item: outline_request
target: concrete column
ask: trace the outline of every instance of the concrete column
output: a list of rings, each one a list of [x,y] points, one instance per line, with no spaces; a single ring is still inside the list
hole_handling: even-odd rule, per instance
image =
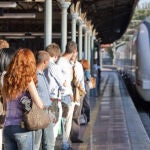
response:
[[[102,69],[103,67],[103,54],[104,50],[102,49],[101,48],[100,55],[100,65]]]
[[[76,42],[76,25],[78,14],[79,13],[73,13],[72,15],[71,13],[72,21],[72,29],[71,33],[72,41]]]
[[[94,62],[95,55],[94,44],[94,40],[95,38],[93,34],[90,36],[91,50],[91,66],[93,66]]]
[[[85,29],[84,42],[84,58],[87,59],[88,57],[88,50],[87,45],[88,35],[88,31],[89,30]]]
[[[78,33],[79,31],[78,40],[78,46],[79,56],[79,60],[82,59],[82,27],[83,23],[82,20],[79,20],[78,24],[79,22],[79,29]]]
[[[94,48],[94,38],[92,34],[90,38],[91,40],[91,50],[95,49]]]
[[[65,52],[65,50],[67,42],[67,10],[71,3],[72,2],[62,2],[60,3],[61,7],[61,48],[62,52]]]
[[[90,64],[91,64],[91,60],[90,62],[91,58],[91,49],[90,36],[91,35],[90,31],[88,31],[87,44],[88,53],[87,58]]]
[[[45,17],[44,15],[45,19],[44,26],[44,31],[45,33],[44,36],[45,34],[44,39],[44,46],[45,48],[50,44],[52,43],[52,0],[46,0],[45,3]]]
[[[116,43],[114,41],[113,46],[113,50],[112,48],[113,52],[113,64],[115,67],[116,61],[115,63],[116,59]]]

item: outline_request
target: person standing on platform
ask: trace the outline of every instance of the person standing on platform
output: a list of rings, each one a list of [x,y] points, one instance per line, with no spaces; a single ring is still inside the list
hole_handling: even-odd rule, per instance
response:
[[[94,63],[92,69],[92,76],[95,77],[96,81],[96,88],[92,89],[92,91],[94,95],[92,95],[97,97],[99,92],[98,91],[99,85],[100,79],[99,81],[98,71],[100,67],[99,65],[98,67],[97,60],[98,59],[94,59]]]
[[[86,91],[86,95],[84,96],[82,109],[81,113],[86,116],[87,120],[87,124],[90,120],[90,89],[88,85],[88,81],[89,82],[91,77],[90,70],[90,65],[88,61],[88,60],[83,59],[83,60],[80,61],[83,67],[84,72],[85,86]]]
[[[77,52],[77,44],[75,42],[71,41],[69,41],[66,46],[66,50],[62,57],[58,60],[58,64],[60,67],[64,77],[66,81],[66,87],[63,94],[61,98],[62,100],[63,115],[62,116],[63,122],[65,129],[65,138],[67,139],[63,139],[63,144],[62,149],[64,150],[69,149],[70,138],[70,134],[72,123],[72,118],[74,109],[74,105],[75,105],[73,101],[74,99],[73,94],[72,87],[71,83],[73,78],[73,67],[70,61],[74,54],[75,56]]]
[[[43,129],[42,129],[35,131],[35,149],[38,150],[39,150],[40,146],[41,144],[42,146],[42,150],[54,150],[55,143],[54,136],[53,128],[54,124],[53,124],[55,121],[55,117],[53,113],[51,112],[52,108],[52,103],[50,99],[49,88],[49,86],[46,78],[44,74],[44,70],[48,67],[50,58],[49,55],[49,53],[45,51],[38,51],[36,55],[37,73],[38,84],[37,85],[37,90],[40,97],[43,101],[44,104],[46,108],[45,108],[46,113],[48,113],[51,119],[51,123],[50,124],[47,128]]]
[[[70,138],[73,143],[83,143],[83,141],[79,138],[80,126],[79,118],[81,114],[81,112],[83,101],[84,95],[86,94],[85,90],[84,77],[84,73],[82,65],[77,59],[77,55],[79,53],[76,53],[76,55],[74,55],[71,59],[71,60],[73,64],[73,82],[72,82],[74,94],[74,98],[75,106],[73,116],[72,122],[72,126],[71,131]]]
[[[54,134],[55,140],[61,127],[62,113],[61,97],[61,93],[62,93],[66,85],[66,82],[64,78],[60,68],[59,65],[56,64],[57,59],[58,61],[58,57],[59,57],[61,52],[59,47],[60,46],[55,43],[51,43],[46,49],[46,50],[49,54],[50,55],[50,59],[48,67],[45,71],[45,75],[48,81],[50,96],[50,97],[52,101],[52,105],[56,106],[55,107],[53,111],[56,115],[56,118],[57,122],[54,127]]]
[[[16,50],[11,48],[2,48],[0,51],[0,150],[2,149],[2,130],[5,117],[5,109],[7,109],[3,106],[5,106],[4,103],[1,93],[1,89],[3,85],[3,78],[6,73],[6,71],[7,67],[15,54]]]
[[[2,39],[0,39],[0,66],[1,64],[0,68],[1,66],[0,75],[0,81],[1,79],[0,83],[1,81],[0,85],[1,83],[0,87],[0,89],[2,84],[3,84],[3,77],[6,72],[6,61],[8,62],[11,62],[9,61],[10,59],[7,61],[7,60],[9,57],[8,53],[6,52],[9,52],[10,51],[4,50],[2,49],[7,48],[9,48],[9,44],[6,40]],[[0,100],[1,98],[0,105],[0,114],[1,118],[0,119],[1,119],[0,123],[0,149],[2,149],[2,126],[1,124],[3,124],[4,114],[3,115],[4,111],[3,104],[1,94],[1,89],[0,90]],[[11,57],[13,55],[10,56]],[[11,53],[11,50],[10,52]],[[6,57],[5,55],[6,54]]]
[[[2,96],[4,100],[6,103],[6,115],[4,125],[3,133],[4,145],[4,149],[7,150],[34,150],[34,138],[33,131],[27,130],[23,124],[22,126],[23,120],[23,110],[22,105],[20,102],[21,98],[29,93],[32,99],[39,108],[44,109],[45,107],[43,102],[40,98],[36,89],[37,78],[36,75],[36,63],[34,55],[32,51],[31,50],[26,48],[21,48],[23,49],[18,50],[14,56],[12,60],[8,66],[6,74],[4,76],[2,90]]]
[[[98,95],[100,95],[100,88],[101,76],[101,68],[99,63],[97,64],[98,70],[98,75],[97,79],[98,77],[97,81],[97,85]]]

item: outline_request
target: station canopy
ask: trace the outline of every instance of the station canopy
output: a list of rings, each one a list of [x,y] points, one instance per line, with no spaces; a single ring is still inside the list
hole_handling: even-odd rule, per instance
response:
[[[102,44],[111,43],[120,38],[126,30],[132,16],[138,0],[80,0],[80,14],[86,14],[86,19],[84,20],[91,22],[91,24],[96,31],[96,37]],[[20,0],[16,1],[10,0],[0,2],[7,2],[7,6],[0,5],[0,37],[2,36],[6,37],[13,36],[43,36],[44,32],[44,8],[45,10],[44,0]],[[52,26],[53,38],[60,38],[61,28],[61,9],[59,3],[61,1],[66,1],[64,0],[52,0],[52,9],[53,7],[52,14],[53,12]],[[70,9],[68,9],[68,36],[72,35],[71,34],[71,20],[69,16],[70,13]],[[76,6],[79,0],[67,0]]]

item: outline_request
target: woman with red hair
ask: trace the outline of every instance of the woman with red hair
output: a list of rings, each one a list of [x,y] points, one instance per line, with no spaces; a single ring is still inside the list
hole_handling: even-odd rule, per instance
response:
[[[90,71],[90,65],[88,61],[89,60],[83,59],[80,61],[83,67],[85,78],[86,81],[89,81],[91,76]]]
[[[89,60],[83,59],[80,61],[83,67],[84,72],[85,82],[86,95],[85,95],[83,100],[82,113],[81,111],[82,115],[85,115],[87,119],[86,120],[85,118],[85,123],[84,124],[88,123],[90,120],[90,90],[88,84],[88,80],[89,82],[91,77],[90,70],[90,65],[88,61]],[[87,120],[87,123],[86,121]]]
[[[37,80],[36,75],[36,64],[34,55],[30,49],[28,49],[24,48],[17,51],[15,55],[9,65],[6,71],[7,71],[4,77],[2,91],[2,96],[6,103],[6,115],[4,125],[3,135],[4,139],[4,149],[7,150],[32,150],[34,149],[33,132],[28,130],[23,126],[22,127],[23,116],[22,105],[20,104],[20,100],[23,95],[27,95],[29,93],[32,99],[39,108],[43,109],[44,105],[37,92],[36,87]]]

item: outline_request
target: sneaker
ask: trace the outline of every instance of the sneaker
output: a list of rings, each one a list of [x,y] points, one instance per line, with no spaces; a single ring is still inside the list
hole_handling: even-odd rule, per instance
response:
[[[80,139],[75,139],[77,140],[72,140],[72,143],[85,143]]]

